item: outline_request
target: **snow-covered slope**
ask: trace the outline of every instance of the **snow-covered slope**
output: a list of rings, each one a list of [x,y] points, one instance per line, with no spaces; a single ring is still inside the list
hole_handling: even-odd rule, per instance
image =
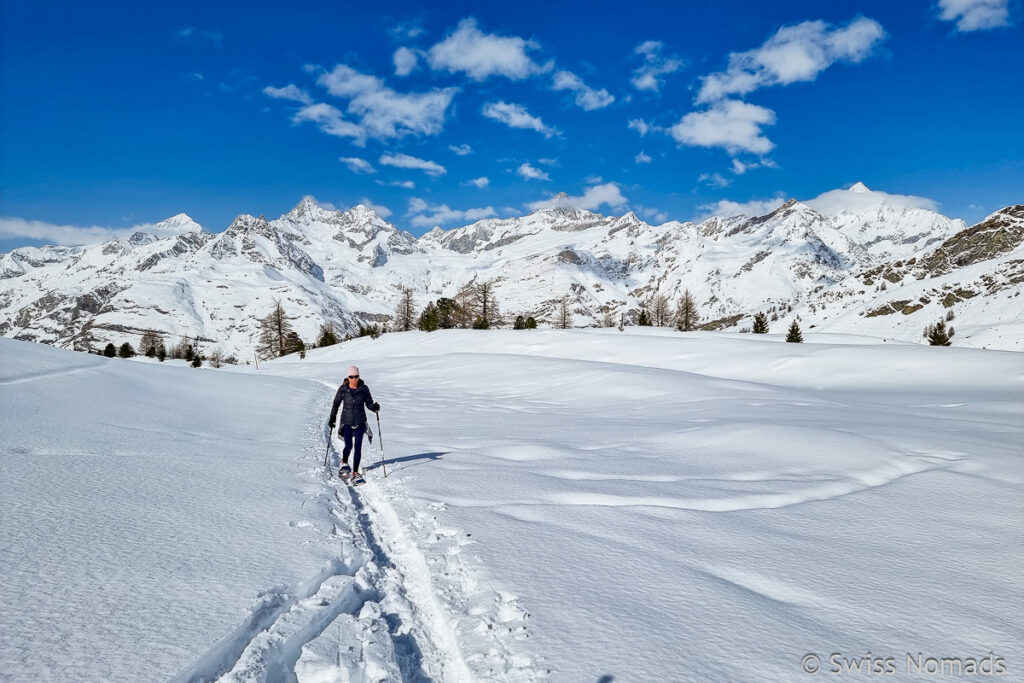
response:
[[[808,678],[800,669],[818,655],[822,677],[833,673],[832,653],[849,662],[892,657],[895,681],[925,678],[908,671],[908,658],[1000,659],[1009,672],[1024,656],[1019,568],[1024,561],[1020,520],[1024,495],[1024,373],[1017,353],[923,346],[811,332],[800,346],[769,336],[629,328],[617,330],[451,331],[391,334],[312,351],[304,362],[290,358],[228,372],[113,360],[0,338],[0,472],[0,632],[0,670],[11,680],[327,680],[788,682]],[[363,451],[367,485],[351,490],[323,469],[325,416],[336,384],[354,362],[382,406],[380,434]],[[381,439],[388,459],[386,480],[379,464]]]
[[[702,320],[719,328],[748,328],[753,312],[768,311],[781,326],[798,317],[804,328],[920,340],[922,328],[953,310],[958,344],[1018,349],[1023,342],[1015,330],[1024,316],[1024,303],[1015,296],[1024,222],[1024,209],[1011,206],[972,228],[928,210],[891,204],[890,196],[859,185],[825,194],[808,204],[793,200],[764,217],[713,217],[697,223],[646,224],[631,213],[615,218],[577,209],[544,209],[519,218],[485,220],[450,231],[435,229],[417,240],[361,205],[344,212],[324,209],[309,197],[275,221],[243,214],[223,233],[206,233],[185,215],[174,216],[152,232],[89,247],[22,248],[0,256],[0,335],[82,349],[137,339],[149,328],[172,338],[199,338],[202,349],[242,359],[251,357],[259,320],[280,300],[300,336],[312,343],[324,323],[346,333],[365,323],[390,321],[402,289],[412,287],[418,308],[473,281],[493,281],[502,312],[510,319],[521,313],[553,322],[560,298],[568,294],[576,327],[632,321],[655,293],[676,302],[688,288],[696,298]],[[943,268],[913,266],[941,259],[955,244],[972,243],[972,258],[945,259]],[[874,311],[891,303],[900,315],[880,317]],[[951,301],[944,294],[957,290],[977,292]],[[990,230],[983,227],[995,219],[1006,224]],[[981,286],[990,279],[1006,286]]]

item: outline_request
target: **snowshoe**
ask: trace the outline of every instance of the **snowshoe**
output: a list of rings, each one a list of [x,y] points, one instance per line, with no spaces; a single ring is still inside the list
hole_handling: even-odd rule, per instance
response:
[[[339,477],[343,479],[349,478],[351,474],[351,467],[347,463],[343,463],[339,471]]]
[[[365,483],[365,479],[363,477],[361,473],[355,472],[352,476],[350,481],[353,486],[357,486]]]

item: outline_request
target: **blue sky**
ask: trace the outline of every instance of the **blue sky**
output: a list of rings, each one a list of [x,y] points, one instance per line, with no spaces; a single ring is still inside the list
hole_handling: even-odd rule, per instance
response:
[[[1024,198],[1024,38],[1020,0],[706,2],[589,2],[445,3],[428,10],[415,3],[306,2],[287,9],[280,3],[83,3],[4,0],[0,22],[0,252],[24,244],[83,241],[186,212],[211,231],[221,231],[241,212],[278,217],[307,194],[339,208],[370,202],[399,227],[420,235],[435,224],[452,228],[486,216],[522,215],[565,192],[570,203],[604,213],[635,212],[650,222],[693,219],[718,210],[765,206],[788,196],[806,199],[859,180],[876,190],[928,198],[945,214],[971,221]]]

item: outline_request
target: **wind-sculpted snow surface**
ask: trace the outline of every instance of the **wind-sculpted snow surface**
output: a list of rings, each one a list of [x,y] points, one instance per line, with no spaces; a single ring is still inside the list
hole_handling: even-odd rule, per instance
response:
[[[1024,662],[1021,516],[1024,511],[1024,363],[1018,353],[894,344],[866,337],[806,334],[807,344],[785,344],[780,337],[629,329],[590,331],[441,331],[358,339],[292,359],[217,371],[97,358],[3,339],[0,523],[0,670],[10,680],[441,681],[794,681],[816,656],[826,677],[836,661],[894,658],[894,680],[916,680],[906,658],[1001,659],[1011,674]],[[382,405],[382,431],[363,451],[366,485],[352,489],[323,469],[327,409],[337,383],[354,362]],[[379,464],[383,439],[388,478]]]

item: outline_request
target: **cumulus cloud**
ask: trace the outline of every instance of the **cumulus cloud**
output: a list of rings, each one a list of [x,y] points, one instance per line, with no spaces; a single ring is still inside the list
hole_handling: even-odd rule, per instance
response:
[[[631,119],[628,123],[628,128],[632,130],[636,130],[640,135],[642,137],[646,136],[649,132],[659,131],[661,129],[652,125],[641,119]]]
[[[137,232],[144,232],[164,237],[200,230],[197,224],[189,220],[170,220],[155,224],[145,223],[126,228],[116,228],[101,226],[78,226],[52,223],[15,217],[0,217],[0,237],[9,238],[26,238],[63,246],[71,246],[95,244],[115,239],[128,237]]]
[[[472,80],[481,81],[493,76],[504,76],[513,80],[520,80],[548,70],[551,66],[540,66],[527,54],[528,50],[537,49],[537,44],[519,37],[486,34],[479,30],[476,19],[468,18],[461,21],[456,30],[428,51],[428,62],[433,70],[446,70],[450,72],[465,72]]]
[[[428,227],[437,226],[457,221],[465,223],[471,223],[497,214],[492,206],[462,210],[452,209],[446,204],[432,205],[420,198],[415,197],[410,199],[408,213],[411,224],[418,227]]]
[[[395,52],[393,56],[393,62],[395,66],[395,74],[398,76],[406,76],[416,69],[418,62],[418,54],[413,50],[406,47],[400,47]]]
[[[662,224],[668,220],[668,214],[665,212],[653,207],[639,206],[635,207],[636,212],[648,222],[652,224]]]
[[[697,208],[706,211],[702,218],[712,216],[720,216],[724,217],[740,215],[755,217],[765,215],[772,212],[785,202],[784,196],[780,194],[773,198],[765,200],[753,200],[741,203],[729,200],[721,200],[715,203],[702,205]]]
[[[459,145],[449,145],[448,148],[458,156],[464,156],[472,153],[472,149],[470,145],[464,143]]]
[[[860,212],[871,211],[883,208],[910,209],[918,208],[933,211],[938,211],[940,205],[936,201],[923,197],[908,195],[892,194],[880,191],[872,191],[861,186],[856,190],[849,190],[841,189],[825,192],[812,199],[803,202],[822,214],[832,215],[844,212]]]
[[[339,161],[347,165],[352,172],[360,174],[371,174],[376,173],[376,169],[365,159],[354,157],[339,157]]]
[[[651,157],[643,151],[640,151],[635,157],[634,161],[638,164],[645,163],[649,163],[652,161],[652,157]]]
[[[628,200],[622,195],[620,187],[613,182],[588,187],[581,196],[571,196],[564,193],[560,193],[548,199],[537,201],[527,205],[532,211],[554,208],[573,208],[593,210],[605,205],[614,210],[619,210],[628,205]]]
[[[762,159],[758,161],[750,162],[744,162],[738,159],[734,158],[732,162],[731,172],[737,175],[741,175],[749,171],[760,167],[773,168],[777,168],[777,164],[770,159]]]
[[[376,204],[366,197],[360,199],[358,203],[374,211],[379,217],[386,219],[394,213],[390,209],[385,206]]]
[[[643,59],[642,65],[634,70],[631,82],[636,89],[643,91],[649,91],[658,92],[664,81],[660,77],[677,71],[683,67],[683,61],[676,56],[662,56],[663,43],[659,41],[645,41],[634,48],[634,54],[641,55]]]
[[[724,147],[731,155],[743,151],[759,154],[765,154],[774,148],[774,144],[762,134],[762,126],[775,124],[775,114],[773,110],[736,100],[722,100],[714,104],[709,110],[688,113],[675,125],[669,129],[673,138],[682,145],[707,147]]]
[[[482,112],[484,116],[501,122],[513,128],[530,129],[541,133],[548,138],[559,134],[558,130],[545,125],[539,117],[532,116],[522,105],[499,101],[486,104],[483,108]]]
[[[410,180],[406,180],[392,181],[386,182],[377,180],[377,184],[384,186],[397,187],[408,189],[415,189],[415,183]]]
[[[433,161],[418,158],[402,153],[396,154],[383,154],[378,160],[380,164],[390,166],[401,168],[420,170],[430,175],[435,177],[446,174],[446,168]]]
[[[223,47],[223,32],[219,29],[198,29],[195,27],[187,27],[177,32],[177,38],[183,41],[208,43],[219,47]]]
[[[446,117],[447,109],[457,89],[453,88],[437,89],[428,92],[401,94],[388,87],[377,77],[361,73],[345,65],[338,65],[328,72],[314,66],[307,66],[306,71],[322,71],[316,82],[325,88],[331,95],[350,100],[347,109],[348,119],[339,109],[324,103],[309,104],[298,111],[292,121],[296,123],[311,121],[317,124],[323,132],[333,136],[353,138],[355,144],[363,146],[368,138],[379,139],[399,138],[408,135],[434,135],[440,132]]]
[[[563,90],[570,90],[575,92],[575,104],[585,110],[590,111],[602,108],[611,104],[615,98],[606,89],[596,90],[588,86],[576,75],[569,71],[563,70],[555,73],[553,77],[552,89],[556,91]]]
[[[698,181],[706,184],[712,187],[723,188],[729,185],[731,181],[720,174],[716,172],[711,174],[705,173],[700,174]]]
[[[957,21],[957,31],[966,32],[995,28],[1009,25],[1008,18],[1008,0],[939,0],[938,4],[940,11],[939,18],[944,21]]]
[[[532,166],[527,162],[525,162],[519,166],[516,172],[517,174],[525,179],[529,180],[533,179],[549,181],[550,177],[547,173]]]
[[[464,184],[474,186],[479,189],[483,189],[489,186],[489,179],[486,177],[477,177],[479,178],[471,179]]]
[[[886,35],[881,25],[872,19],[860,17],[841,27],[835,28],[823,21],[807,21],[796,25],[782,27],[760,47],[744,52],[730,53],[728,70],[703,77],[696,103],[714,102],[732,95],[744,95],[762,87],[815,80],[819,73],[838,61],[856,63],[866,59]]]
[[[282,88],[277,88],[270,86],[263,88],[263,93],[270,97],[277,99],[282,99],[294,101],[309,105],[314,103],[308,92],[292,84],[290,84]]]

